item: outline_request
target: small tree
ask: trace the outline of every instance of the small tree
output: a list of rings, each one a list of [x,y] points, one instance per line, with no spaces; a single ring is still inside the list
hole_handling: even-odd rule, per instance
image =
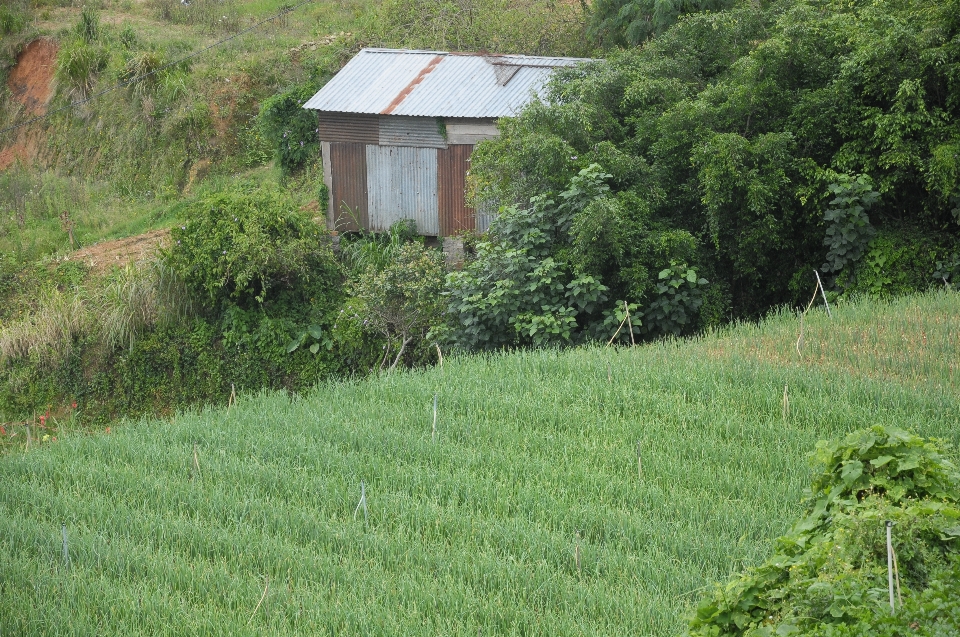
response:
[[[391,262],[379,269],[371,263],[353,285],[353,292],[365,305],[364,321],[368,327],[382,334],[386,341],[380,369],[385,367],[392,351],[397,350],[390,368],[395,368],[410,344],[425,339],[430,329],[441,322],[445,306],[442,295],[445,275],[440,253],[423,247],[420,243],[410,242],[402,245]]]

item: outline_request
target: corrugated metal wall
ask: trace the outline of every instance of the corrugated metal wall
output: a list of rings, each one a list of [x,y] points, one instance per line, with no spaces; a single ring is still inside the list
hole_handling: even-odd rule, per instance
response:
[[[379,117],[379,145],[384,146],[406,146],[430,148],[446,148],[447,144],[440,132],[436,118],[385,115]]]
[[[368,211],[369,223],[366,227],[375,232],[387,231],[393,223],[401,219],[415,219],[419,234],[438,237],[439,229],[437,187],[437,149],[423,148],[367,145],[366,150],[366,182],[369,186]]]
[[[495,138],[500,135],[495,119],[471,119],[461,118],[457,119],[447,118],[446,122],[447,144],[469,144],[474,145],[483,140]]]
[[[490,225],[497,215],[499,208],[498,202],[489,199],[488,201],[482,202],[476,211],[475,216],[476,228],[477,232],[485,232],[489,229]]]
[[[368,209],[367,174],[365,145],[361,143],[330,143],[330,166],[332,174],[331,201],[333,207],[334,229],[341,231],[358,231],[362,228],[369,228]]]
[[[377,115],[371,115],[351,113],[342,113],[319,111],[319,140],[330,142],[356,142],[372,144],[379,144],[379,123]]]
[[[474,146],[468,144],[450,145],[446,150],[437,150],[438,178],[439,225],[440,236],[450,236],[465,230],[473,230],[475,226],[474,210],[465,204],[466,173],[469,168],[469,159]]]

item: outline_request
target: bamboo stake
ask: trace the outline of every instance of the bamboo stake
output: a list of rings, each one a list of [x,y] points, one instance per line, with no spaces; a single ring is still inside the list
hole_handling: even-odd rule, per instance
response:
[[[827,311],[828,317],[832,318],[829,304],[825,295],[825,291],[821,280],[818,271],[814,270],[815,275],[817,279],[817,284],[823,298],[825,305]]]
[[[790,406],[788,394],[788,386],[789,385],[785,384],[782,403],[782,410],[783,422],[786,424],[788,421],[790,413]]]
[[[641,442],[639,439],[637,442],[637,450],[638,472],[638,478],[642,478],[642,470],[641,447]]]
[[[262,595],[249,619],[248,620],[247,625],[249,626],[265,598],[267,594],[269,586],[269,574],[265,578],[265,587]]]
[[[436,438],[437,430],[436,426],[437,422],[437,404],[438,396],[435,392],[433,399],[433,414],[432,437],[432,441],[435,442]]]
[[[201,478],[201,476],[198,458],[198,447],[197,443],[194,443],[193,448],[193,463],[194,477]]]
[[[435,347],[438,353],[439,368],[443,368],[443,359],[441,349],[440,349],[438,344],[435,343]]]
[[[228,400],[228,405],[227,412],[236,401],[235,386],[232,382],[231,387],[231,393]]]
[[[889,601],[891,608],[891,612],[895,614],[894,585],[893,560],[892,539],[891,535],[892,531],[893,522],[887,519],[886,524],[887,558],[888,570]]]
[[[575,559],[575,563],[578,575],[581,574],[581,559],[580,538],[580,534],[579,529],[576,533]]]
[[[62,554],[64,565],[68,570],[71,566],[71,562],[69,554],[66,527],[64,522],[61,529],[62,537]]]
[[[628,305],[626,301],[624,301],[624,305],[628,327],[630,333],[631,345],[635,347],[634,335],[632,329],[632,324],[630,316],[629,309]]]

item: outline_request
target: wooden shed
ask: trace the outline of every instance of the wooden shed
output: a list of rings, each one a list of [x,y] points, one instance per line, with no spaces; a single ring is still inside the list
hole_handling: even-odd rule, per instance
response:
[[[465,230],[485,230],[491,217],[478,215],[465,203],[465,181],[474,144],[497,135],[496,119],[514,115],[541,92],[552,69],[588,61],[583,59],[510,55],[469,54],[408,50],[362,49],[339,73],[303,106],[318,112],[324,179],[329,192],[328,228],[343,231],[386,231],[395,221],[413,218],[421,235],[447,237]]]

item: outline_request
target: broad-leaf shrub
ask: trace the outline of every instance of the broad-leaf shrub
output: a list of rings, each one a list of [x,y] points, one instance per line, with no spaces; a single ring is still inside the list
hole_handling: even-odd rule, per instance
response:
[[[944,444],[889,427],[876,426],[849,435],[842,442],[820,442],[811,456],[819,468],[804,503],[805,515],[788,533],[775,542],[775,556],[719,587],[701,604],[689,627],[691,637],[794,635],[798,636],[950,635],[960,631],[960,489],[960,476],[955,465],[944,455]],[[903,601],[892,616],[887,589],[886,520],[891,520]]]
[[[680,335],[694,327],[697,312],[703,303],[703,286],[709,284],[707,280],[698,276],[696,270],[685,265],[674,262],[659,273],[656,288],[656,296],[643,313],[646,330],[654,333]]]
[[[172,244],[164,257],[187,285],[215,304],[234,303],[247,307],[262,303],[278,290],[319,285],[320,291],[337,286],[339,274],[326,231],[296,208],[290,196],[278,188],[246,184],[224,192],[212,194],[196,201],[186,213],[187,221],[172,230]]]
[[[825,211],[824,216],[827,226],[824,244],[827,248],[826,261],[821,268],[826,272],[831,273],[841,272],[848,264],[855,264],[861,257],[876,231],[870,222],[866,212],[879,198],[880,194],[873,190],[873,184],[868,174],[854,177],[839,174],[838,181],[830,184],[828,189],[836,197],[829,202],[830,207]]]

